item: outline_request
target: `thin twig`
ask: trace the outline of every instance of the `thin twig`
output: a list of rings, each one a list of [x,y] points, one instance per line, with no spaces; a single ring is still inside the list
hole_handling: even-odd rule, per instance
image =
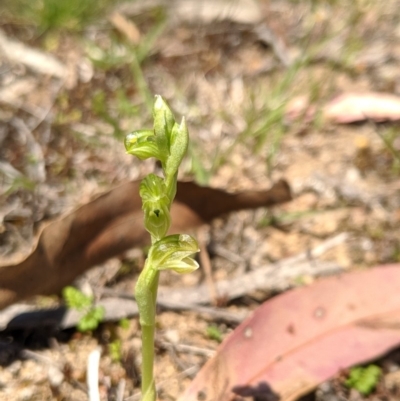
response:
[[[99,365],[101,352],[101,348],[98,347],[90,353],[88,358],[87,373],[87,377],[88,395],[89,401],[100,401],[99,384]]]
[[[43,151],[40,145],[34,137],[32,132],[21,118],[14,117],[10,123],[20,134],[24,140],[26,147],[28,151],[35,161],[35,163],[28,163],[28,172],[29,178],[36,182],[44,182],[46,178],[46,174],[44,156]]]
[[[21,42],[6,36],[4,32],[0,30],[0,51],[5,58],[15,63],[21,63],[33,70],[41,74],[50,75],[61,79],[65,79],[67,75],[67,68],[63,63],[53,56],[39,50],[30,47]]]
[[[347,241],[350,236],[346,233],[342,233],[325,241],[313,249],[290,258],[284,259],[279,262],[260,267],[256,270],[228,280],[221,280],[216,283],[219,293],[224,295],[229,300],[243,296],[256,290],[271,291],[277,291],[289,288],[297,277],[304,275],[318,276],[336,274],[343,271],[342,267],[334,262],[319,261],[315,259],[331,249]],[[36,327],[38,321],[45,321],[49,324],[62,328],[72,327],[77,324],[81,317],[80,313],[74,310],[67,310],[63,307],[45,310],[34,310],[32,306],[16,304],[9,307],[0,312],[0,329],[10,329]],[[240,322],[244,317],[224,310],[220,308],[212,308],[204,305],[210,302],[209,286],[201,285],[195,288],[169,289],[161,289],[157,303],[163,307],[178,310],[192,310],[210,315],[222,320],[228,320],[232,322]],[[138,312],[137,306],[132,295],[120,293],[104,289],[103,294],[111,295],[116,298],[106,298],[99,301],[98,305],[104,307],[105,311],[104,321],[116,321],[126,317],[136,316]]]
[[[244,258],[237,254],[230,251],[224,247],[218,244],[217,244],[212,248],[216,255],[217,255],[235,264],[240,266],[245,265],[246,262]]]
[[[328,250],[346,241],[348,237],[348,233],[343,233],[327,240],[322,244],[311,250],[273,264],[267,265],[258,269],[229,280],[222,280],[217,282],[218,292],[229,299],[235,299],[256,290],[273,291],[282,290],[288,288],[296,277],[307,274],[315,276],[337,273],[343,270],[337,263],[318,261],[309,259],[321,255]],[[175,304],[205,304],[210,302],[208,289],[207,286],[201,285],[194,290],[193,288],[185,288],[173,291],[174,292],[160,289],[159,296],[159,302],[171,302]]]
[[[212,273],[212,268],[210,259],[208,251],[206,246],[207,240],[206,238],[209,228],[208,226],[201,226],[197,231],[197,237],[200,251],[199,255],[201,267],[202,267],[205,274],[206,282],[210,292],[210,297],[213,305],[218,305],[218,294],[215,283]]]
[[[200,314],[204,314],[228,323],[239,323],[247,316],[247,312],[240,313],[236,312],[230,312],[223,308],[204,306],[193,304],[186,303],[180,304],[166,300],[157,300],[157,306],[168,310],[179,311],[183,311],[188,310],[196,312]],[[104,288],[100,290],[100,291],[103,296],[114,297],[129,300],[135,300],[135,297],[131,294],[113,290],[108,288]]]
[[[52,360],[52,359],[33,351],[26,349],[25,349],[21,351],[21,356],[28,359],[31,359],[44,364],[48,366],[51,366],[56,367],[61,370],[61,367]]]
[[[126,381],[125,379],[121,379],[119,383],[118,384],[116,397],[116,401],[123,401],[124,391],[125,391]]]
[[[176,344],[170,342],[164,341],[160,342],[160,344],[166,348],[172,348],[178,352],[191,354],[203,356],[210,358],[215,355],[215,351],[213,350],[199,347],[185,344],[178,343]]]

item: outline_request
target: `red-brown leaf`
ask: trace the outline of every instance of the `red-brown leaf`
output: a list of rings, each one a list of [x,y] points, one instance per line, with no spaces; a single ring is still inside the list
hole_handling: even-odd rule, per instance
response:
[[[371,92],[367,93],[345,93],[337,97],[323,107],[323,116],[330,121],[338,123],[350,123],[369,119],[377,122],[388,121],[393,121],[400,120],[400,97],[384,93]]]
[[[392,121],[396,121],[400,120],[400,97],[391,94],[375,92],[355,93],[350,92],[341,94],[322,106],[321,110],[323,118],[327,121],[340,124],[345,124],[369,120],[376,122]],[[294,98],[287,104],[285,115],[289,122],[300,120],[309,123],[314,119],[317,111],[316,105],[310,103],[308,96],[299,96]]]
[[[252,396],[269,393],[273,401],[275,395],[282,401],[290,401],[307,392],[323,381],[333,376],[341,370],[355,364],[376,358],[400,343],[400,263],[342,275],[321,280],[310,286],[299,288],[278,296],[265,303],[233,332],[220,347],[215,357],[206,364],[184,394],[177,401],[223,401],[234,400],[235,395]]]

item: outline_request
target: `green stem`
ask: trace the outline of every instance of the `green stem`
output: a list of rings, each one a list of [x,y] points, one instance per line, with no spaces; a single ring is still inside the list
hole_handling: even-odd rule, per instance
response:
[[[141,326],[142,332],[142,379],[141,385],[142,391],[142,401],[156,401],[156,391],[153,372],[154,366],[154,347],[155,325],[147,326]]]
[[[171,200],[171,204],[174,199],[176,195],[177,189],[177,175],[178,177],[177,171],[174,175],[168,176],[166,177],[165,182],[166,187],[169,198]]]
[[[140,316],[140,321],[142,333],[142,380],[141,384],[142,392],[142,401],[156,401],[156,393],[154,377],[154,348],[155,326],[155,318],[156,302],[159,276],[159,272],[146,263],[144,268],[138,279],[135,290],[135,295],[139,310]]]
[[[143,135],[139,133],[127,137],[125,144],[128,153],[135,154],[140,158],[157,157],[162,163],[165,179],[153,175],[143,179],[140,189],[145,217],[145,228],[151,234],[152,246],[149,252],[149,256],[135,286],[135,295],[138,307],[142,332],[142,401],[155,401],[157,397],[154,376],[154,348],[156,304],[159,276],[159,269],[171,269],[180,272],[192,271],[198,267],[197,263],[189,257],[194,252],[198,252],[198,246],[195,240],[190,236],[180,234],[165,237],[170,225],[170,206],[176,194],[178,168],[187,149],[188,143],[188,133],[185,118],[178,126],[169,107],[161,97],[157,96],[153,107],[154,127],[154,135]],[[142,72],[138,55],[134,54],[132,68],[139,90],[150,106],[151,101],[147,85]]]

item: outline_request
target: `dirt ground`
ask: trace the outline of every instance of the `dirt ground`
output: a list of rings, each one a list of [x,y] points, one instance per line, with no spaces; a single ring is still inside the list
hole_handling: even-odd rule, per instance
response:
[[[400,1],[358,0],[350,3],[337,1],[230,1],[188,0],[167,5],[161,1],[108,4],[107,12],[83,20],[82,25],[45,26],[43,18],[29,18],[11,7],[0,9],[0,258],[3,263],[28,256],[41,225],[67,213],[117,184],[140,178],[155,169],[154,161],[141,162],[124,153],[123,138],[130,130],[151,127],[151,105],[156,92],[166,98],[177,116],[186,116],[192,142],[180,177],[231,192],[267,188],[283,177],[291,186],[294,200],[284,205],[234,213],[213,221],[204,233],[214,281],[239,277],[260,267],[324,247],[332,238],[339,238],[334,246],[327,246],[315,260],[330,263],[347,271],[400,261],[400,161],[399,121],[362,121],[344,124],[327,119],[323,109],[338,94],[378,92],[400,95]],[[100,400],[140,400],[140,330],[137,317],[130,317],[128,322],[105,322],[93,333],[80,333],[74,329],[30,329],[0,333],[0,400],[87,400],[86,371],[88,354],[100,346]],[[220,343],[209,333],[214,326],[221,337],[227,336],[239,323],[193,310],[177,311],[161,308],[157,319],[156,372],[160,400],[176,400]],[[400,398],[400,354],[398,349],[374,362],[384,370],[375,390],[367,397],[345,386],[346,371],[319,387],[305,399],[323,401],[396,400]],[[91,270],[75,283],[99,297],[105,287],[115,294],[131,293],[143,262],[143,251],[136,249]],[[319,278],[308,273],[272,287],[251,292],[229,301],[219,294],[219,307],[242,317],[285,288],[312,283]],[[199,271],[189,276],[163,275],[160,284],[166,289],[202,284],[205,274]],[[60,303],[58,295],[25,301],[40,308]],[[352,113],[350,105],[341,114]]]

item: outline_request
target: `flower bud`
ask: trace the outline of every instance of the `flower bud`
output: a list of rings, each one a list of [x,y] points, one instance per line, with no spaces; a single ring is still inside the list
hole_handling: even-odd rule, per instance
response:
[[[144,178],[140,185],[139,193],[142,199],[142,208],[145,214],[145,229],[157,240],[165,236],[167,233],[171,223],[170,210],[170,200],[167,195],[165,184],[163,179],[151,173],[150,175]]]
[[[171,136],[170,153],[168,159],[167,157],[165,172],[166,176],[172,176],[176,174],[181,163],[186,153],[188,146],[189,139],[189,135],[185,119],[183,116],[181,124],[175,124],[172,130]]]
[[[198,263],[192,257],[193,254],[199,252],[199,248],[196,240],[188,234],[178,234],[165,237],[152,245],[149,255],[149,262],[156,270],[173,270],[178,273],[182,274],[191,272],[195,270],[199,267]]]
[[[156,142],[154,132],[153,130],[139,130],[131,133],[126,136],[124,143],[127,153],[135,156],[142,160],[152,157],[156,158],[162,162],[166,161],[166,156],[161,153]]]
[[[160,95],[156,95],[156,99],[154,105],[153,111],[154,125],[154,130],[156,139],[159,149],[163,151],[167,155],[169,154],[170,142],[171,133],[175,123],[175,119],[173,114],[171,110],[167,104],[164,100]]]

